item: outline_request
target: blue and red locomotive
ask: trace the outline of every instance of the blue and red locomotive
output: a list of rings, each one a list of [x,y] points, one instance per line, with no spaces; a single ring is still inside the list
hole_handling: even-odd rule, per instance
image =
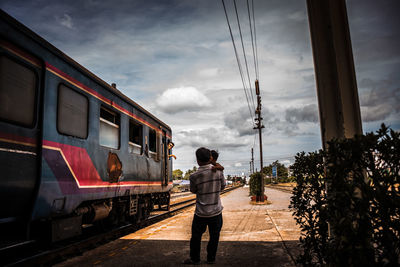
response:
[[[48,230],[53,242],[81,234],[82,225],[104,220],[114,223],[121,221],[137,221],[146,218],[155,205],[169,207],[172,167],[169,155],[172,135],[170,127],[116,89],[114,85],[109,85],[7,14],[0,10],[0,223],[1,235],[30,239],[37,233],[37,229]]]

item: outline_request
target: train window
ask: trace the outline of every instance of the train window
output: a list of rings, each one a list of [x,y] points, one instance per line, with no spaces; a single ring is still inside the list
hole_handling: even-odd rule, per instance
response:
[[[88,101],[87,97],[61,84],[58,91],[58,101],[57,124],[57,128],[60,133],[84,139],[86,139],[88,135]]]
[[[149,153],[152,158],[156,159],[157,155],[157,144],[156,137],[157,139],[156,131],[153,129],[149,129]]]
[[[116,113],[103,107],[101,107],[100,112],[100,126],[99,139],[100,145],[112,148],[118,149],[119,147],[120,140],[119,136],[120,120],[119,114]]]
[[[1,54],[0,57],[0,118],[12,122],[26,126],[33,126],[34,122],[36,90],[37,84],[37,78],[34,71]]]
[[[141,124],[135,123],[133,120],[129,121],[129,151],[130,153],[141,154],[142,152],[142,128],[143,128]]]

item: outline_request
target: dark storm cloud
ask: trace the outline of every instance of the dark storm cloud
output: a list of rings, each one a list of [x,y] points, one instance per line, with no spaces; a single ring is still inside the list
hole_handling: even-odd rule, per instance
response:
[[[270,135],[275,132],[276,133],[281,133],[281,135],[288,137],[292,137],[304,134],[299,132],[299,128],[297,123],[290,123],[286,121],[283,121],[279,119],[275,119],[269,123],[270,127],[266,127],[270,129],[267,130],[267,135]]]
[[[310,133],[300,131],[298,124],[305,122],[318,122],[318,113],[316,105],[312,104],[313,105],[307,105],[301,108],[290,108],[285,111],[285,120],[279,119],[279,110],[275,114],[268,108],[264,107],[262,111],[263,123],[265,127],[263,130],[263,135],[268,136],[279,133],[280,135],[291,137],[305,135],[310,135]],[[256,133],[251,122],[248,108],[244,106],[224,116],[224,125],[229,129],[237,133],[239,137],[251,136]]]
[[[362,120],[365,122],[384,122],[387,124],[395,124],[399,117],[400,89],[400,36],[399,32],[400,18],[398,14],[400,7],[400,1],[379,1],[367,0],[362,2],[356,1],[347,1],[350,28],[353,47],[353,51],[358,82]]]
[[[308,136],[312,136],[316,134],[314,132],[301,130],[299,126],[299,123],[294,123],[279,119],[280,118],[276,118],[264,123],[265,127],[263,135],[267,136],[271,136],[272,135],[277,134],[283,137],[289,137]]]
[[[400,37],[398,29],[398,25],[400,25],[400,16],[397,14],[400,9],[400,1],[381,1],[377,4],[376,0],[364,0],[362,1],[347,1],[348,12],[352,41],[355,52],[355,56],[359,63],[368,65],[372,67],[374,63],[379,62],[379,64],[392,62],[394,60],[398,62],[400,54],[399,51],[400,41]]]
[[[267,46],[273,43],[285,46],[289,46],[294,43],[299,44],[291,48],[292,50],[303,49],[307,49],[304,47],[298,46],[303,44],[307,45],[309,36],[308,34],[307,21],[307,14],[305,1],[291,0],[282,1],[280,0],[274,0],[270,1],[255,1],[256,15],[258,15],[259,23],[263,26],[269,24],[267,28],[260,27],[257,32],[258,33],[267,32],[274,40],[274,42],[266,42]],[[245,5],[245,1],[243,1],[242,5]]]
[[[247,106],[244,106],[236,110],[225,115],[224,120],[224,125],[228,128],[238,133],[239,136],[242,136],[253,135],[255,130],[253,128],[253,124],[251,120],[249,110]]]
[[[387,119],[390,115],[394,114],[399,118],[400,108],[400,89],[393,81],[387,80],[375,81],[371,79],[363,79],[359,84],[359,86],[363,92],[360,97],[361,112],[363,121],[367,122],[380,121]]]
[[[311,105],[306,105],[302,107],[298,108],[288,108],[285,113],[285,117],[286,121],[290,123],[309,122],[317,123],[318,121],[318,112],[317,105],[313,104],[309,104]]]
[[[35,1],[15,0],[3,0],[1,4],[1,8],[6,10],[11,9],[12,13],[17,15],[21,21],[48,21],[48,16],[55,16],[67,13],[74,17],[78,23],[79,27],[86,28],[94,34],[98,33],[100,29],[111,29],[115,30],[122,29],[135,29],[135,25],[141,25],[140,30],[144,31],[162,25],[178,24],[190,19],[193,14],[194,10],[189,8],[181,1],[175,1],[151,0],[153,1],[139,0],[132,1],[128,0],[108,1],[84,0],[79,2],[54,0],[56,1],[39,0]],[[28,16],[31,10],[38,12],[37,16]],[[157,21],[150,22],[152,18],[157,18]],[[97,23],[100,19],[103,23]],[[144,25],[143,21],[149,22]]]
[[[215,23],[213,13],[223,11],[214,7],[221,5],[212,1],[206,1],[199,3],[188,1],[83,1],[76,2],[66,1],[6,1],[1,2],[1,7],[22,22],[83,65],[108,82],[114,82],[115,73],[124,77],[123,83],[119,82],[120,87],[132,86],[132,82],[127,81],[128,77],[132,77],[137,87],[148,86],[148,80],[153,79],[152,86],[157,82],[170,81],[175,73],[183,74],[193,71],[193,63],[197,62],[199,58],[208,58],[216,51],[211,47],[204,47],[203,43],[208,40],[212,43],[221,38],[219,32],[226,29],[223,23]],[[202,34],[209,24],[215,31]],[[203,19],[204,15],[208,15],[207,19]],[[202,24],[196,22],[202,20]],[[35,16],[30,15],[34,12]]]

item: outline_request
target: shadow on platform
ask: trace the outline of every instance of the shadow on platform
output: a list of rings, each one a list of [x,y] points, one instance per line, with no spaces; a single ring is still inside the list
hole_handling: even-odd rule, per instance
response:
[[[161,240],[125,240],[119,239],[94,250],[86,252],[83,256],[74,258],[58,264],[61,266],[111,266],[115,267],[130,266],[178,266],[182,265],[182,261],[189,257],[189,241]],[[215,266],[277,266],[281,267],[288,266],[295,266],[291,256],[294,258],[299,254],[298,241],[273,242],[249,241],[223,241],[219,243],[217,255],[217,260]],[[206,251],[207,241],[203,241],[201,252],[202,265],[206,265]]]

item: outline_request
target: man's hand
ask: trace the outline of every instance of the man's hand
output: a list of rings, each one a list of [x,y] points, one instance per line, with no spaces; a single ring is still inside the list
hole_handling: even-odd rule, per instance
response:
[[[224,169],[224,167],[218,163],[215,163],[213,167],[212,166],[212,171],[217,171],[218,170],[223,171]]]

